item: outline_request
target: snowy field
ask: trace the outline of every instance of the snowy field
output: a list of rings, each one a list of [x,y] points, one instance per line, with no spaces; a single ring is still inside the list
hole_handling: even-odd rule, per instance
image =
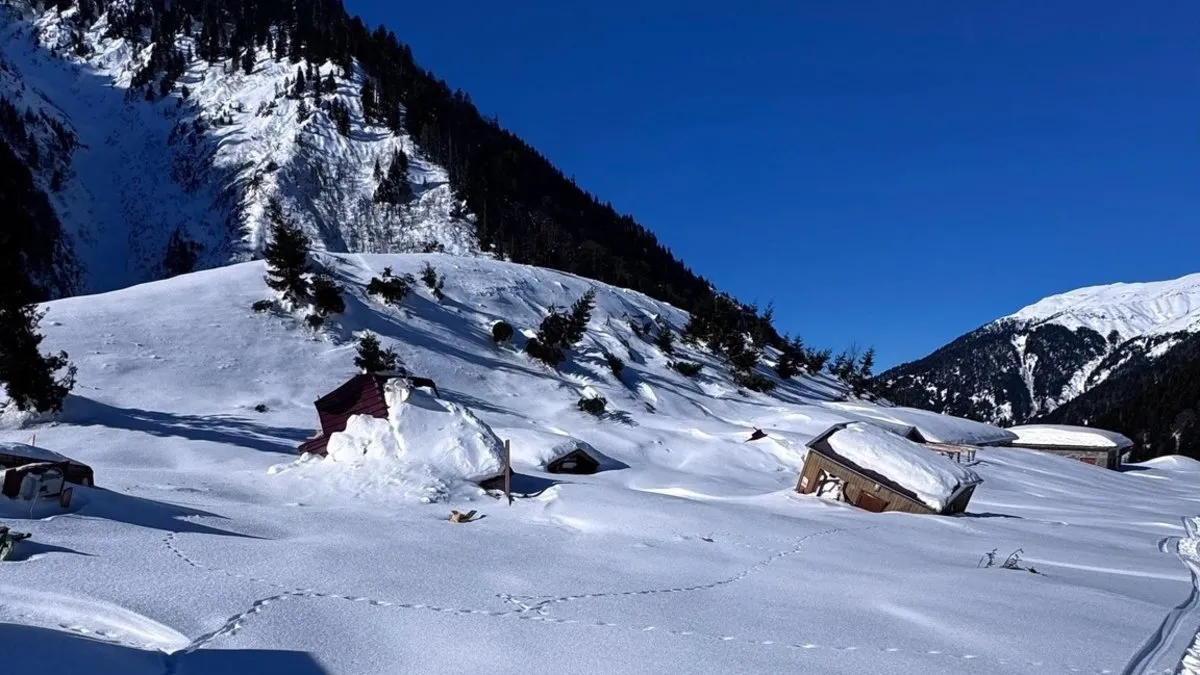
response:
[[[983,479],[963,517],[874,514],[793,492],[807,440],[837,421],[868,418],[915,425],[944,439],[976,437],[988,428],[910,411],[841,402],[842,387],[827,378],[795,379],[771,395],[739,393],[715,360],[680,344],[681,357],[704,364],[694,381],[674,372],[655,346],[636,337],[626,321],[660,315],[679,330],[686,316],[639,294],[600,285],[589,334],[557,373],[518,352],[549,305],[567,306],[589,286],[578,277],[480,258],[347,255],[328,258],[348,288],[348,312],[322,336],[306,332],[292,316],[251,313],[250,303],[267,296],[261,263],[236,265],[101,295],[55,301],[43,323],[47,348],[68,350],[79,367],[79,384],[59,423],[0,429],[0,441],[35,441],[93,466],[98,489],[77,488],[71,514],[25,513],[0,500],[4,522],[33,534],[16,560],[0,564],[0,650],[6,672],[368,674],[414,672],[527,672],[1118,673],[1133,661],[1146,672],[1173,671],[1200,625],[1192,576],[1171,546],[1186,535],[1182,518],[1200,513],[1200,462],[1166,457],[1118,473],[1023,449],[980,449],[973,471]],[[472,412],[512,445],[521,497],[510,506],[472,488],[326,460],[296,463],[295,449],[319,424],[311,403],[355,373],[353,335],[364,328],[378,333],[415,374],[435,378],[442,400]],[[385,266],[415,274],[427,260],[448,277],[440,304],[421,287],[397,310],[367,300],[361,288]],[[589,476],[554,476],[536,468],[568,434],[603,452],[608,470]],[[605,395],[609,412],[599,420],[576,410],[577,398],[590,391]],[[503,317],[518,329],[517,345],[492,346],[490,323]],[[477,509],[485,518],[461,525],[447,521],[450,509]],[[1026,571],[1003,569],[998,563],[1018,548]],[[605,365],[605,351],[626,361],[620,380]],[[980,559],[994,549],[998,564],[981,568]],[[744,443],[756,426],[770,437]]]

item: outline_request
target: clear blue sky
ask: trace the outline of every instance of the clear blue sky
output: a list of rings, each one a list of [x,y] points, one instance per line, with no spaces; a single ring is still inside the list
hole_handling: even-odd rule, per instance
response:
[[[1030,2],[851,0],[832,2],[684,2],[652,0],[397,3],[381,0],[347,0],[347,8],[373,25],[384,23],[413,48],[416,59],[537,148],[582,186],[637,218],[694,269],[745,300],[775,301],[777,324],[817,345],[839,349],[853,341],[877,346],[882,367],[917,358],[965,331],[1052,293],[1098,283],[1169,278],[1200,270],[1200,5],[1193,0]]]

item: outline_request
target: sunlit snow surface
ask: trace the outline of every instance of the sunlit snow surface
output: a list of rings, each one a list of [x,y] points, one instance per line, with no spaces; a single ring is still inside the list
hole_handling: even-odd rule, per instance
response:
[[[679,343],[679,357],[704,364],[695,381],[668,368],[669,358],[635,336],[626,321],[660,315],[678,331],[687,317],[638,293],[599,286],[588,335],[556,373],[518,351],[549,305],[566,306],[591,284],[574,276],[490,260],[431,255],[344,256],[326,260],[347,288],[347,312],[319,337],[303,330],[293,316],[252,313],[250,304],[268,296],[258,262],[208,271],[107,294],[52,302],[43,324],[47,349],[67,349],[79,367],[79,384],[58,424],[0,430],[0,440],[36,443],[93,465],[99,489],[78,488],[72,513],[50,517],[7,502],[4,522],[33,534],[13,561],[0,563],[0,646],[7,672],[174,673],[614,672],[1119,673],[1193,588],[1188,570],[1158,542],[1186,536],[1181,518],[1197,514],[1200,464],[1177,457],[1115,472],[1031,451],[982,448],[973,471],[983,478],[963,518],[871,513],[793,492],[807,440],[847,416],[832,404],[844,389],[825,377],[796,379],[771,394],[739,393],[717,360]],[[434,378],[443,401],[468,410],[514,447],[518,498],[512,506],[464,487],[440,491],[407,475],[316,469],[318,459],[296,468],[294,449],[318,427],[312,402],[354,374],[352,334],[365,328],[396,349],[411,373]],[[362,286],[386,266],[415,274],[427,260],[446,275],[445,300],[437,303],[422,286],[397,310],[367,300]],[[583,440],[605,456],[609,470],[588,476],[549,475],[537,468],[566,436]],[[978,567],[984,554],[995,549],[998,563],[1018,548],[1027,571]],[[517,345],[492,345],[490,323],[503,317],[517,328]],[[605,395],[609,412],[598,419],[575,409],[583,392]],[[452,525],[449,510],[479,510],[482,520]],[[626,362],[620,381],[607,368],[605,351]],[[756,426],[769,437],[746,443]]]

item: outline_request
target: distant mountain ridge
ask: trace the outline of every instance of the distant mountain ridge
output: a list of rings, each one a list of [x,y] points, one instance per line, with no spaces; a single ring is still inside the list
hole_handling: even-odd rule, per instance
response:
[[[1051,296],[962,336],[924,358],[889,369],[876,379],[893,400],[909,405],[1001,424],[1021,423],[1047,415],[1106,382],[1117,382],[1148,370],[1200,330],[1200,273],[1172,280],[1142,283],[1121,283],[1083,288]]]

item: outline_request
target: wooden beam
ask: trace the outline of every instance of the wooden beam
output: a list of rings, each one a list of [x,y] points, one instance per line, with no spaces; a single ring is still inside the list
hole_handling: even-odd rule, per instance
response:
[[[506,439],[504,442],[504,492],[510,506],[513,502],[511,491],[511,451],[510,440]]]

